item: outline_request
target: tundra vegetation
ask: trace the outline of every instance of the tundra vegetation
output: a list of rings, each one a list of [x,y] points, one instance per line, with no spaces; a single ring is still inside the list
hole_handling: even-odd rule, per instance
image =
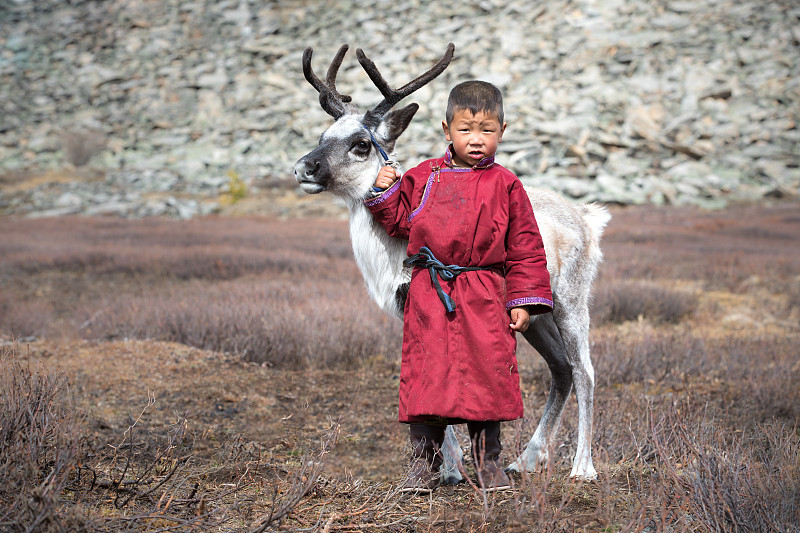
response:
[[[401,327],[370,302],[352,257],[346,222],[334,220],[243,218],[205,218],[186,221],[76,218],[0,220],[0,531],[800,531],[800,365],[796,351],[800,334],[800,223],[796,203],[708,212],[685,208],[617,208],[603,237],[604,261],[595,284],[591,341],[596,372],[594,454],[599,479],[589,482],[568,479],[577,433],[576,404],[571,398],[546,469],[514,475],[515,490],[485,495],[469,483],[441,488],[428,498],[400,495],[407,433],[395,420]],[[519,352],[526,418],[504,426],[507,462],[517,456],[539,417],[549,389],[549,369],[525,342]]]

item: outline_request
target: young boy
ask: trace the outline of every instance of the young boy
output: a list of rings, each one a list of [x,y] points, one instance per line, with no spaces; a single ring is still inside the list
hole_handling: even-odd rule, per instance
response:
[[[392,167],[382,167],[374,186],[383,191],[366,200],[366,206],[391,237],[409,239],[407,264],[414,267],[405,307],[399,406],[399,421],[410,425],[412,455],[406,491],[430,492],[439,484],[440,450],[447,424],[467,423],[480,485],[487,490],[509,488],[509,481],[500,464],[500,421],[519,419],[523,412],[516,357],[516,333],[527,330],[531,315],[552,311],[552,297],[543,244],[527,194],[516,176],[493,160],[505,129],[501,91],[487,82],[467,81],[451,89],[443,129],[450,144],[444,157],[423,162],[400,177]]]

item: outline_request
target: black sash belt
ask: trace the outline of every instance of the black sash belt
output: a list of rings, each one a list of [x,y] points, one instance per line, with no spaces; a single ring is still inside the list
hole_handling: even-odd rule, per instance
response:
[[[453,312],[456,308],[455,301],[442,289],[439,278],[448,281],[452,280],[458,275],[464,272],[483,270],[498,270],[493,267],[464,267],[456,265],[445,265],[439,261],[427,247],[421,247],[418,253],[404,260],[404,265],[410,266],[427,268],[436,291],[447,312]]]

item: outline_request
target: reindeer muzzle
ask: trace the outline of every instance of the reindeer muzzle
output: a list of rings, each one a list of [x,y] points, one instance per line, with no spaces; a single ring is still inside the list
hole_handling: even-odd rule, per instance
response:
[[[294,168],[295,178],[303,191],[309,194],[317,194],[328,189],[329,174],[326,170],[327,166],[314,150],[310,153],[298,160]]]

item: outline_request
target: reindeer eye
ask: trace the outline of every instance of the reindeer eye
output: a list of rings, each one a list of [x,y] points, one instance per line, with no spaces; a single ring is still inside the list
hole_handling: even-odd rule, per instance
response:
[[[356,155],[363,156],[367,155],[370,150],[370,143],[365,140],[360,140],[355,143],[351,149]]]

